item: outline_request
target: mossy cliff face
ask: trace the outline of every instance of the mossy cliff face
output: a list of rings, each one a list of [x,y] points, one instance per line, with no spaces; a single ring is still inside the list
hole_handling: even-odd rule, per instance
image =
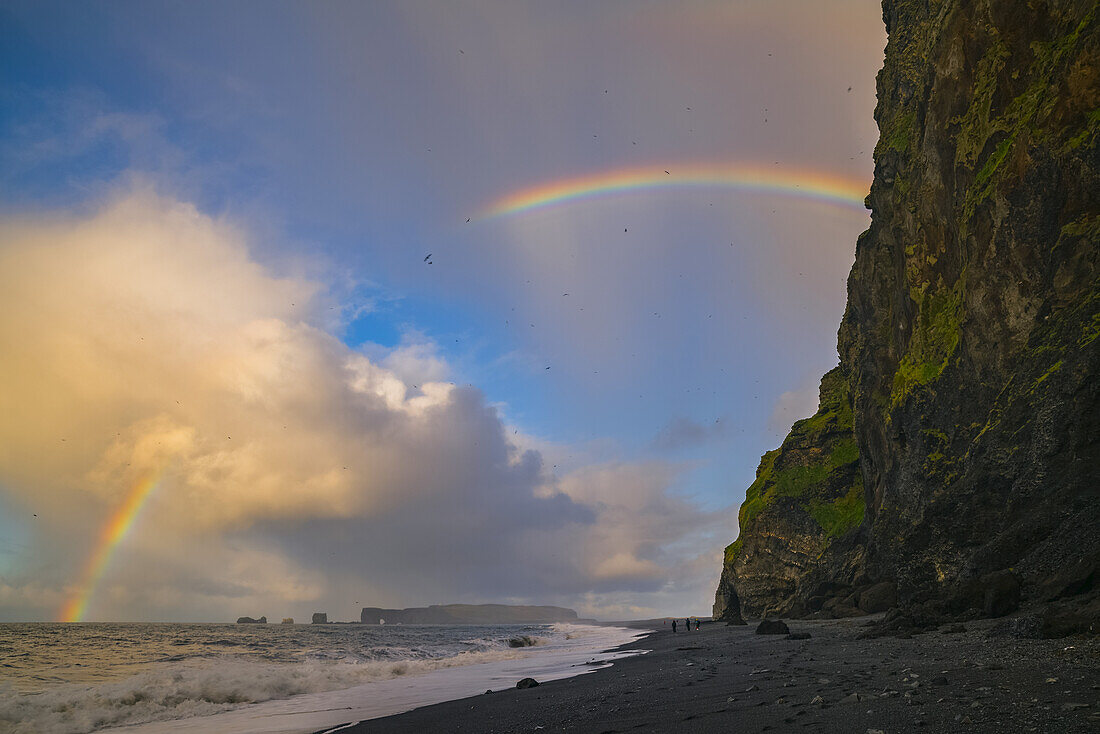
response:
[[[826,374],[821,382],[819,410],[813,417],[797,422],[780,448],[764,455],[739,513],[741,536],[726,549],[724,579],[716,596],[714,616],[723,617],[732,602],[730,586],[735,586],[741,612],[756,617],[769,610],[783,615],[802,608],[810,593],[811,570],[821,565],[824,554],[837,541],[857,529],[863,520],[865,505],[848,386],[839,367]]]
[[[853,426],[866,502],[863,524],[847,554],[863,563],[863,582],[896,581],[899,601],[907,607],[957,611],[967,583],[1010,566],[1026,597],[1038,597],[1045,580],[1066,563],[1100,554],[1100,270],[1100,148],[1100,22],[1095,1],[884,1],[883,6],[889,40],[878,84],[876,170],[870,196],[872,226],[860,237],[848,285],[848,304],[839,332],[840,369],[850,386]],[[728,559],[724,584],[745,598],[783,600],[800,578],[833,574],[838,561],[825,552],[819,564],[792,564],[770,587],[751,580],[738,555]],[[740,552],[764,542],[769,527],[742,509]]]

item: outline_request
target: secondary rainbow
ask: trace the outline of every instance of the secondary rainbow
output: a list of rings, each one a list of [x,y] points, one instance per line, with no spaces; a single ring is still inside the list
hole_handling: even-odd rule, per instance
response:
[[[161,472],[159,471],[148,475],[137,481],[118,508],[101,530],[98,541],[81,577],[81,582],[75,595],[65,603],[59,615],[60,620],[64,622],[78,622],[83,620],[88,604],[112,557],[115,550],[128,535],[146,502],[160,484]]]
[[[866,180],[839,176],[809,169],[790,169],[751,164],[733,164],[721,165],[706,164],[681,166],[628,168],[594,173],[583,176],[547,182],[508,193],[492,201],[481,211],[480,218],[488,218],[525,213],[565,204],[649,191],[701,188],[721,188],[759,194],[770,194],[804,199],[865,212],[864,202],[869,186]]]

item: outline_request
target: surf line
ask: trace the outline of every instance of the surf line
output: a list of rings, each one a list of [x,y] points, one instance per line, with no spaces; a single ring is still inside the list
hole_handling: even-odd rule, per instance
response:
[[[667,169],[656,167],[627,168],[593,173],[582,176],[545,182],[515,190],[498,197],[484,207],[478,217],[482,219],[521,214],[568,204],[640,192],[700,188],[722,188],[750,193],[764,193],[804,199],[866,212],[864,202],[869,187],[867,181],[810,170],[777,170],[756,164],[734,164],[673,166]]]
[[[120,505],[101,529],[93,551],[86,564],[77,591],[63,606],[58,616],[62,622],[77,622],[82,621],[95,590],[108,566],[115,551],[130,532],[142,509],[161,481],[163,470],[159,470],[143,476],[134,484]]]

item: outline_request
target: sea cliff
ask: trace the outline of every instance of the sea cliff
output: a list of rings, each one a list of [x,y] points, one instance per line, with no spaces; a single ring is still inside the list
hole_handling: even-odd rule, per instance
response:
[[[844,617],[890,607],[885,628],[924,626],[950,618],[1005,615],[1023,604],[1035,607],[1032,633],[1050,635],[1094,628],[1099,612],[1094,574],[1100,552],[1100,285],[1097,260],[1100,255],[1100,43],[1096,3],[1061,0],[1039,3],[884,0],[883,15],[889,39],[877,84],[875,175],[868,200],[873,223],[858,239],[838,341],[840,366],[824,378],[819,414],[795,425],[780,449],[766,454],[740,513],[740,534],[726,554],[714,612],[734,619],[738,611]]]

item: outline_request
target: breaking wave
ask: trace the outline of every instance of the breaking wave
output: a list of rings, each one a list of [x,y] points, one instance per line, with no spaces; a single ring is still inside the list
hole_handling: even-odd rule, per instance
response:
[[[40,668],[23,670],[21,677],[0,683],[0,734],[85,734],[105,728],[210,715],[254,703],[349,688],[371,682],[422,674],[430,671],[526,657],[537,647],[567,638],[565,628],[441,628],[410,627],[384,630],[352,627],[285,630],[246,630],[220,627],[203,638],[204,629],[195,626],[186,630],[189,648],[180,654],[181,643],[153,626],[135,627],[128,628],[130,648],[126,654],[113,645],[90,651],[82,645],[92,638],[86,635],[62,652],[64,629],[60,632],[57,660],[47,666],[45,644],[31,651],[39,658]],[[0,655],[3,669],[18,667],[15,659]],[[147,653],[143,660],[134,650]]]
[[[336,690],[374,681],[421,674],[429,671],[519,657],[522,653],[510,649],[479,652],[467,652],[440,659],[414,659],[352,663],[312,663],[290,664],[243,661],[211,661],[170,666],[141,673],[120,681],[94,685],[66,684],[36,693],[19,694],[8,685],[0,688],[0,731],[15,734],[76,733],[83,734],[107,727],[208,715],[252,703],[302,694]]]

